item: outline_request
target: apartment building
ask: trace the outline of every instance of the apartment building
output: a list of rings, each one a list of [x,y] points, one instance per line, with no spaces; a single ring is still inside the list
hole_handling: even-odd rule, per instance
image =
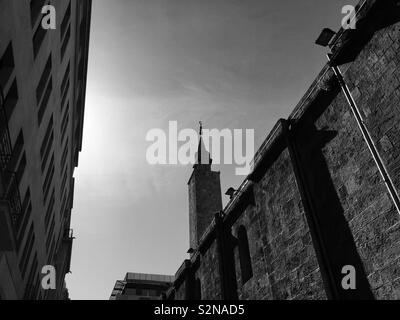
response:
[[[110,300],[157,300],[161,299],[163,295],[165,295],[166,291],[170,288],[174,281],[174,276],[150,274],[134,273],[127,273],[124,280],[117,280],[111,295]]]
[[[68,297],[64,279],[70,268],[73,233],[70,229],[71,211],[73,207],[74,181],[74,169],[78,164],[78,157],[82,144],[91,11],[91,0],[0,0],[0,89],[1,93],[0,124],[0,299],[63,299]],[[56,273],[56,290],[44,290],[42,286],[42,268],[47,265],[55,266]],[[42,20],[46,15],[42,13],[42,8],[47,5],[55,7],[56,29],[43,29]]]

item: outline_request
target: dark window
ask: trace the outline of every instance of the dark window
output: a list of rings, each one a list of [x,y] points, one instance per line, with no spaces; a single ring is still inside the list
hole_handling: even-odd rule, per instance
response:
[[[45,0],[31,0],[30,3],[31,24],[32,28],[34,26],[37,20],[41,13],[42,8],[44,5]]]
[[[48,167],[44,183],[42,189],[43,189],[44,199],[45,203],[47,200],[47,198],[50,187],[52,183],[55,169],[54,168],[54,154],[53,154],[51,159],[49,167]]]
[[[12,151],[12,156],[10,162],[9,160],[8,169],[9,171],[14,172],[15,170],[15,168],[20,158],[23,151],[24,143],[24,138],[22,129],[21,129],[15,143],[14,144]]]
[[[15,65],[14,64],[13,50],[11,42],[10,42],[1,58],[0,59],[0,84],[2,88],[4,88],[11,77],[11,75],[13,71]]]
[[[63,177],[61,185],[61,191],[62,193],[65,187],[67,177],[68,171],[68,166],[66,166]]]
[[[60,165],[61,170],[60,171],[60,176],[62,175],[63,171],[62,171],[64,168],[65,167],[68,154],[68,149],[69,139],[67,139],[65,145],[61,160]]]
[[[240,264],[241,272],[242,284],[245,284],[253,275],[249,246],[246,228],[244,226],[240,226],[238,230],[238,238],[239,252]]]
[[[49,254],[48,257],[48,264],[51,264],[53,258],[55,247],[55,237],[54,235],[51,243]]]
[[[24,174],[27,162],[26,163],[26,158],[25,151],[20,162],[18,166],[18,168],[16,174],[16,178],[18,183],[20,182]]]
[[[38,113],[38,117],[39,127],[41,123],[45,112],[47,108],[49,100],[51,95],[52,89],[52,78],[50,78],[44,97],[40,105]]]
[[[68,79],[67,83],[66,88],[63,94],[61,104],[62,109],[65,104],[65,102],[67,98],[70,87],[70,82]]]
[[[65,88],[66,90],[67,81],[69,80],[70,70],[70,63],[68,63],[68,65],[64,74],[64,75],[61,86],[61,92],[64,93]]]
[[[24,237],[27,225],[32,211],[32,206],[30,202],[25,213],[24,212],[24,216],[22,224],[17,241],[17,249],[19,252],[23,238]]]
[[[30,189],[28,188],[25,194],[24,199],[22,203],[22,214],[20,215],[19,216],[17,220],[16,225],[17,232],[22,231],[20,230],[19,230],[23,220],[25,220],[26,217],[25,216],[28,212],[27,210],[31,202]]]
[[[69,2],[69,4],[64,15],[64,17],[61,24],[61,32],[60,37],[62,40],[65,34],[66,30],[66,29],[68,25],[69,19],[70,21],[71,11],[71,2]]]
[[[22,277],[24,278],[27,267],[35,239],[33,223],[32,223],[27,237],[22,255],[19,263],[19,267],[22,273]]]
[[[39,291],[40,279],[37,271],[36,273],[35,272],[36,276],[36,277],[34,282],[33,282],[35,285],[30,297],[31,300],[36,300]]]
[[[47,126],[46,132],[43,140],[41,146],[40,153],[42,160],[49,142],[50,136],[52,132],[53,128],[53,117],[52,115]]]
[[[71,32],[70,24],[66,33],[66,35],[63,41],[61,49],[61,60],[63,60],[69,41]]]
[[[50,219],[52,215],[55,203],[55,190],[53,187],[53,189],[49,204],[48,205],[45,217],[45,230],[47,231],[49,225]]]
[[[64,141],[66,130],[68,126],[69,122],[69,114],[68,109],[64,116],[62,121],[61,132],[61,138],[60,143],[62,144]]]
[[[39,104],[43,95],[46,85],[47,84],[50,77],[52,66],[52,58],[51,54],[50,54],[43,71],[37,87],[36,90],[36,94],[37,104]]]
[[[7,94],[5,98],[4,106],[6,113],[7,118],[10,119],[11,116],[14,110],[18,100],[18,89],[16,79],[14,79],[13,83]]]
[[[47,237],[46,244],[46,249],[47,253],[49,251],[50,241],[53,236],[55,225],[55,218],[54,215],[51,223],[51,226]]]
[[[34,286],[35,288],[34,282],[35,274],[37,277],[38,268],[38,264],[37,253],[35,253],[35,254],[29,275],[25,290],[24,297],[25,300],[32,299],[32,296],[34,296],[35,292]]]
[[[39,24],[36,29],[35,33],[33,37],[33,45],[34,57],[36,58],[44,39],[46,35],[46,30]]]
[[[64,216],[65,211],[66,209],[67,197],[67,193],[68,192],[64,191],[64,195],[61,208],[60,217],[60,219],[61,221]],[[60,194],[61,196],[61,193]]]
[[[41,167],[43,173],[45,168],[46,170],[47,161],[49,158],[50,152],[53,145],[54,138],[53,123],[53,117],[52,115],[47,126],[46,132],[43,139],[42,144],[40,148],[40,155],[42,159],[42,163]]]
[[[61,104],[61,112],[59,113],[63,114],[64,110],[65,103],[63,104]],[[67,104],[67,108],[69,111],[69,100]],[[63,100],[64,102],[66,101],[64,100]]]

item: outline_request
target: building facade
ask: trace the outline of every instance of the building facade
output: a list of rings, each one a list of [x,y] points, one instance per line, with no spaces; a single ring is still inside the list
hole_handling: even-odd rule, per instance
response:
[[[109,300],[159,300],[163,296],[165,296],[166,291],[169,289],[174,281],[174,276],[161,275],[149,274],[131,273],[127,273],[124,280],[118,280],[115,285]]]
[[[367,0],[357,4],[357,26],[355,30],[340,30],[329,43],[330,61],[323,69],[289,117],[279,120],[255,156],[253,170],[232,197],[225,208],[218,209],[221,195],[218,173],[212,171],[211,165],[195,164],[189,184],[190,249],[191,257],[184,262],[176,273],[174,283],[168,291],[166,299],[186,300],[193,299],[229,300],[244,299],[267,300],[300,299],[400,299],[400,210],[399,203],[400,179],[400,1],[392,0],[383,1]],[[207,196],[205,189],[213,192]]]
[[[0,80],[1,98],[0,121],[0,287],[0,299],[62,299],[69,298],[64,279],[69,271],[73,238],[70,222],[74,190],[74,169],[78,164],[78,155],[81,150],[86,86],[91,8],[91,0],[0,0]],[[56,275],[56,290],[42,290],[42,267],[48,265],[55,266]],[[56,29],[45,29],[41,21],[49,13],[42,14],[42,8],[50,4],[55,10]]]

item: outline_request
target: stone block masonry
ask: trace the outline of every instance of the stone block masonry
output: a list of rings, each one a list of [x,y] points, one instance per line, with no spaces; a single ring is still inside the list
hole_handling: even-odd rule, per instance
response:
[[[279,120],[257,153],[254,168],[225,208],[217,213],[209,213],[208,218],[216,214],[200,239],[198,247],[177,274],[175,283],[169,292],[168,299],[245,299],[268,300],[299,299],[332,299],[345,300],[368,299],[400,299],[400,216],[375,161],[330,64],[323,69],[287,120]],[[369,133],[395,189],[395,193],[400,194],[400,54],[400,0],[379,1],[370,0],[359,6],[357,30],[340,30],[331,46],[333,64],[339,67]],[[356,289],[346,289],[342,284],[343,268],[346,264],[353,266],[356,273]],[[203,207],[208,208],[207,200],[202,197]],[[193,192],[191,201],[200,201]]]

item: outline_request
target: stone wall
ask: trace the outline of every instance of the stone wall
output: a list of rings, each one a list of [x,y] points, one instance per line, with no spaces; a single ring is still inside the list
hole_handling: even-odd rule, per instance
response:
[[[194,278],[201,279],[201,299],[232,299],[236,295],[226,294],[231,289],[237,292],[237,299],[400,299],[400,216],[343,91],[331,68],[326,65],[287,120],[280,120],[257,153],[255,167],[237,194],[221,215],[220,227],[211,228],[207,237],[209,244],[190,264]],[[361,9],[359,29],[352,32],[341,30],[332,49],[332,63],[339,67],[368,131],[398,194],[400,190],[400,54],[400,1],[379,2],[371,0]],[[237,230],[243,225],[247,232],[253,277],[242,283]],[[356,290],[345,290],[342,285],[343,266],[353,265],[356,273]],[[187,281],[188,285],[193,287],[193,281]],[[214,217],[213,224],[219,226]]]
[[[239,256],[237,248],[235,250],[235,258],[237,285],[240,299],[319,299],[325,297],[322,284],[322,280],[307,223],[299,192],[297,187],[289,153],[286,147],[267,171],[261,180],[254,185],[256,206],[249,206],[246,210],[234,224],[233,231],[241,225],[245,226],[247,230],[253,269],[253,277],[245,284],[241,283]]]

